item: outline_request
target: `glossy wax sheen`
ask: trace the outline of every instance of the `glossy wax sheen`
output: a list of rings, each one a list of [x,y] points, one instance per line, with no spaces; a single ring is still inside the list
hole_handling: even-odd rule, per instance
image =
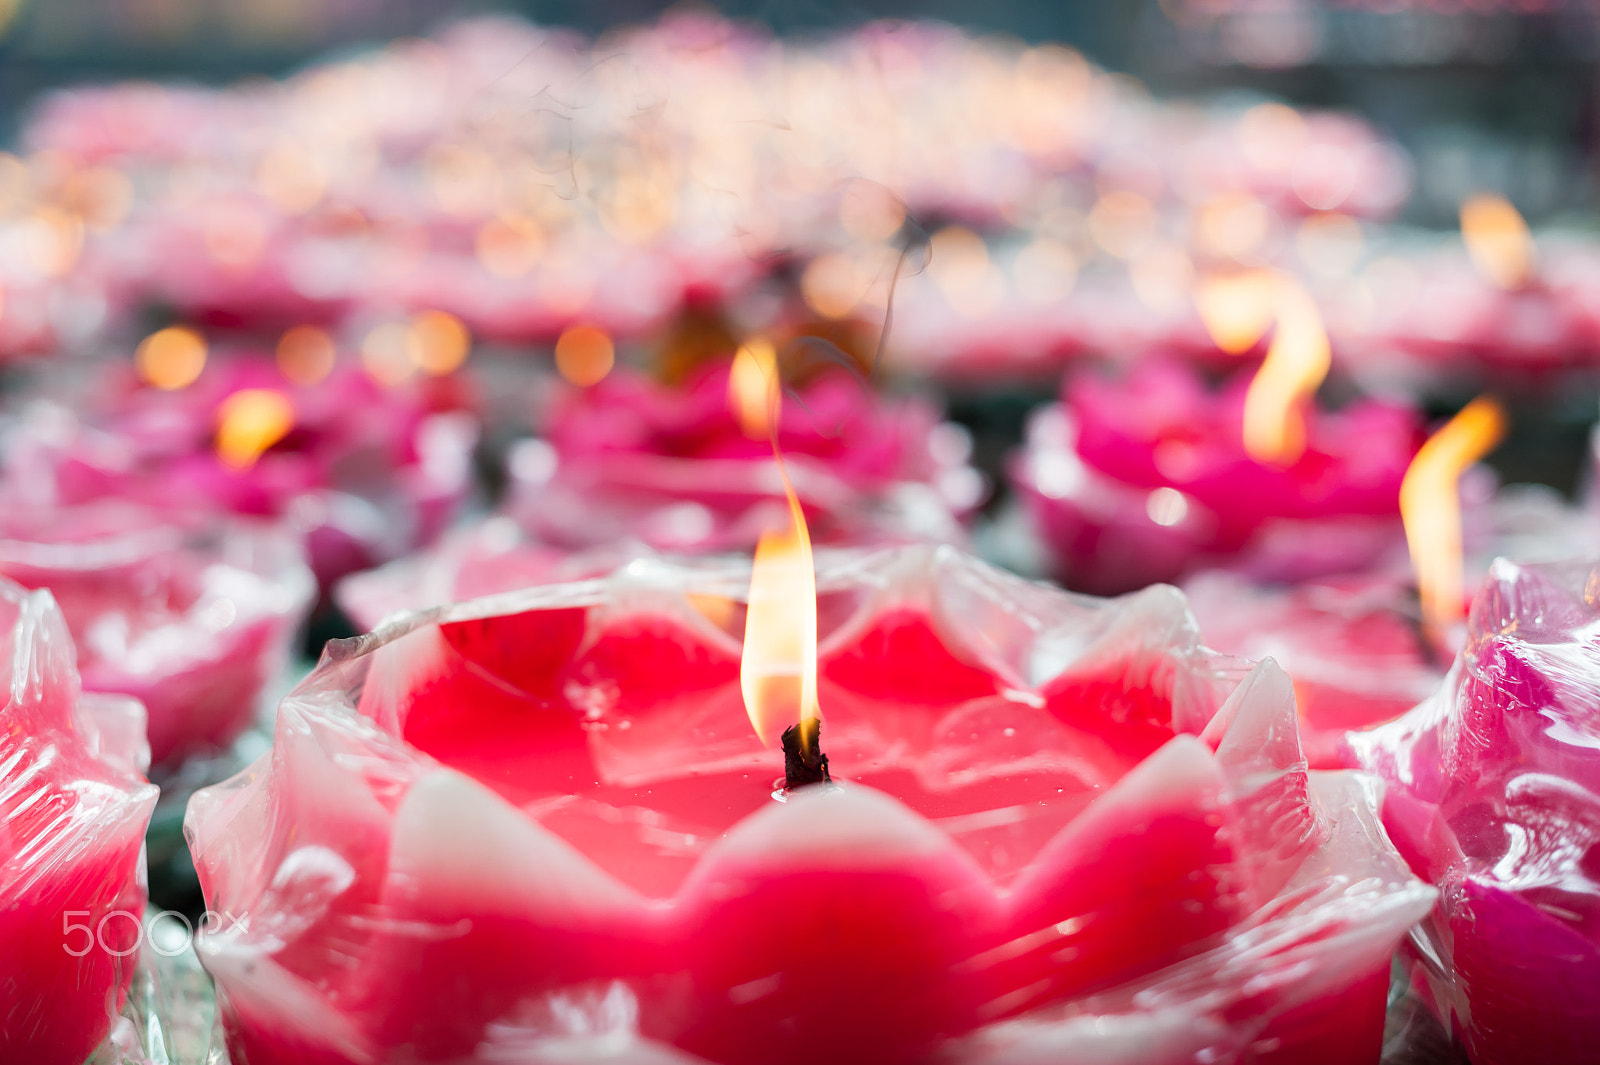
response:
[[[157,795],[142,775],[148,763],[142,708],[131,699],[80,694],[71,640],[59,611],[47,592],[30,592],[0,578],[0,630],[4,635],[3,663],[8,684],[0,708],[0,1061],[45,1065],[80,1065],[106,1036],[130,984],[145,901],[143,838]]]
[[[746,567],[637,563],[601,580],[541,587],[408,617],[337,651],[281,706],[275,753],[242,776],[196,796],[187,823],[209,904],[250,906],[252,926],[203,938],[200,952],[217,981],[231,1051],[253,1065],[300,1062],[560,1060],[801,1064],[823,1047],[840,1062],[1099,1060],[1125,1046],[1150,1065],[1194,1060],[1370,1062],[1382,1038],[1384,973],[1398,936],[1433,899],[1382,841],[1371,794],[1349,776],[1307,773],[1298,742],[1290,683],[1270,662],[1254,669],[1203,650],[1178,593],[1164,587],[1112,602],[1075,597],[1002,574],[947,548],[819,555],[820,681],[825,743],[838,787],[774,794],[781,758],[753,732],[737,688]]]
[[[1581,564],[1522,566],[1496,561],[1472,608],[1467,643],[1440,692],[1392,725],[1349,739],[1355,758],[1390,781],[1383,817],[1395,842],[1416,872],[1440,887],[1439,905],[1420,927],[1412,974],[1479,1065],[1600,1062],[1600,785],[1600,609],[1596,605],[1600,567]]]

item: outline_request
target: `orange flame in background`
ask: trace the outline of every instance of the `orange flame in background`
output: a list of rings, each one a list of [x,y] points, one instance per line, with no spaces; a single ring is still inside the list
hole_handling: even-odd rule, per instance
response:
[[[171,326],[157,331],[144,339],[135,351],[135,365],[140,377],[156,388],[164,390],[178,390],[186,387],[198,379],[207,361],[208,351],[206,342],[199,332],[186,326]]]
[[[1462,520],[1458,484],[1463,472],[1483,457],[1502,439],[1506,429],[1506,416],[1499,402],[1488,396],[1476,398],[1424,443],[1406,472],[1400,491],[1400,509],[1417,581],[1425,626],[1435,633],[1443,633],[1464,615]]]
[[[457,317],[447,312],[429,309],[414,316],[409,325],[407,338],[410,355],[415,365],[425,373],[434,376],[442,376],[453,372],[465,362],[471,350],[471,336],[465,324]]]
[[[249,469],[265,451],[284,438],[294,426],[295,418],[292,403],[284,394],[275,390],[258,388],[240,390],[227,397],[218,409],[216,447],[219,456],[226,465],[237,470]]]
[[[1525,286],[1534,277],[1536,254],[1534,243],[1525,221],[1513,205],[1501,195],[1481,194],[1469,198],[1460,205],[1460,223],[1462,236],[1474,265],[1489,282],[1502,289],[1511,290]]]
[[[1242,354],[1250,349],[1270,327],[1275,313],[1279,288],[1279,277],[1268,270],[1253,270],[1237,274],[1212,276],[1202,280],[1196,290],[1196,306],[1204,325],[1217,347],[1230,354]]]
[[[275,354],[278,367],[286,378],[297,385],[311,386],[326,378],[337,362],[337,347],[335,341],[324,329],[311,325],[297,325],[287,330],[280,339]]]
[[[1309,293],[1295,281],[1279,278],[1274,309],[1276,325],[1273,341],[1247,392],[1243,415],[1243,442],[1246,452],[1257,462],[1288,465],[1297,460],[1306,448],[1306,429],[1302,404],[1317,391],[1331,366],[1331,349],[1319,310]]]
[[[779,383],[774,349],[770,343],[759,339],[744,345],[736,356],[728,400],[749,435],[758,428],[770,436],[788,504],[790,521],[784,530],[764,533],[755,548],[740,674],[741,691],[752,725],[766,746],[789,725],[820,717],[817,689],[817,601],[813,553],[803,512],[777,446]]]
[[[768,439],[776,433],[777,373],[776,350],[770,341],[758,338],[741,345],[736,354],[730,372],[728,402],[738,419],[745,435],[753,439]]]
[[[596,326],[581,324],[567,328],[557,340],[554,351],[558,372],[570,383],[579,387],[589,387],[599,383],[612,371],[615,361],[615,349],[613,341],[605,331]]]

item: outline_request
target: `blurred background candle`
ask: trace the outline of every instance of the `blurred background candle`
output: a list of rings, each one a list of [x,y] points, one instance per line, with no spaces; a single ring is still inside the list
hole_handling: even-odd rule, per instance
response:
[[[1055,574],[1069,586],[1102,592],[1124,591],[1154,581],[1173,581],[1206,565],[1228,564],[1265,578],[1289,580],[1362,569],[1401,537],[1397,499],[1401,477],[1417,443],[1417,418],[1403,407],[1362,400],[1341,411],[1320,411],[1297,397],[1293,371],[1279,371],[1271,355],[1249,381],[1237,378],[1214,392],[1196,372],[1166,361],[1132,367],[1120,381],[1082,374],[1069,380],[1062,404],[1034,415],[1027,446],[1014,462],[1013,477]]]
[[[337,360],[326,335],[286,333],[273,362],[248,351],[214,355],[199,331],[170,326],[145,338],[135,355],[136,378],[115,371],[87,397],[74,398],[71,391],[24,414],[8,437],[8,479],[38,498],[68,505],[115,498],[183,511],[232,513],[281,520],[299,532],[320,582],[327,584],[347,572],[376,564],[437,537],[469,491],[470,453],[476,438],[475,422],[452,395],[416,382],[382,382],[361,367]],[[408,371],[433,355],[424,320],[401,338]]]

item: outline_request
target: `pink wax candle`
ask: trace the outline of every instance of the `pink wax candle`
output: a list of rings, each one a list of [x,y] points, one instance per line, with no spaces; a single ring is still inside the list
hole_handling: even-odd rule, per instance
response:
[[[142,841],[157,795],[142,775],[148,762],[142,708],[124,696],[80,695],[72,642],[61,615],[48,593],[30,592],[0,578],[0,625],[5,631],[6,696],[0,707],[0,959],[0,1060],[31,1065],[81,1065],[105,1037],[129,986],[145,900]]]
[[[1206,565],[1232,564],[1266,579],[1297,579],[1363,568],[1392,547],[1401,537],[1398,502],[1400,482],[1419,441],[1421,429],[1413,412],[1376,401],[1360,401],[1338,412],[1308,411],[1303,455],[1284,466],[1254,460],[1242,445],[1246,378],[1234,379],[1219,393],[1210,392],[1193,373],[1171,363],[1147,362],[1116,381],[1081,374],[1068,380],[1062,406],[1047,408],[1030,423],[1028,446],[1013,465],[1013,479],[1061,578],[1073,586],[1100,593],[1122,591],[1156,581],[1173,581]]]
[[[782,790],[778,756],[751,727],[739,684],[748,569],[732,563],[637,562],[604,579],[534,588],[395,619],[374,635],[337,647],[281,708],[274,753],[238,778],[196,795],[186,823],[209,905],[251,912],[250,923],[200,939],[233,1055],[251,1062],[496,1061],[513,1052],[533,1059],[803,1063],[823,1048],[843,1062],[1083,1060],[1359,1062],[1378,1053],[1390,955],[1401,933],[1432,900],[1380,840],[1366,788],[1350,776],[1305,771],[1286,677],[1204,651],[1178,593],[1161,587],[1113,602],[1087,599],[1009,577],[944,547],[818,555],[819,695],[834,786]]]
[[[706,369],[682,388],[672,388],[624,371],[613,372],[591,388],[573,392],[553,411],[546,441],[511,464],[514,483],[508,509],[531,533],[550,543],[571,549],[633,538],[658,549],[682,551],[748,549],[773,519],[787,517],[784,493],[765,434],[747,435],[729,404],[730,371],[727,363]],[[941,424],[932,407],[918,401],[885,399],[841,369],[823,374],[784,400],[779,442],[814,535],[820,542],[963,538],[962,521],[984,496],[982,477],[968,463],[970,440],[955,426]]]
[[[1600,896],[1594,877],[1594,844],[1600,820],[1600,767],[1593,634],[1598,618],[1592,589],[1600,569],[1579,563],[1526,566],[1499,560],[1474,603],[1466,646],[1439,693],[1393,724],[1349,738],[1356,759],[1388,781],[1383,821],[1414,870],[1440,887],[1438,907],[1413,931],[1412,969],[1415,981],[1474,1059],[1503,1065],[1595,1061],[1600,1023]]]
[[[13,492],[0,520],[0,573],[29,588],[48,588],[59,603],[76,646],[83,686],[90,691],[123,693],[137,697],[147,708],[149,753],[155,767],[171,771],[187,757],[220,752],[250,724],[264,688],[283,668],[292,641],[313,601],[316,587],[298,542],[289,532],[257,523],[227,521],[113,501],[69,507],[42,506]]]
[[[1398,552],[1369,571],[1283,585],[1260,582],[1238,572],[1208,569],[1182,584],[1208,647],[1252,659],[1273,657],[1294,679],[1303,745],[1313,767],[1349,765],[1346,732],[1382,725],[1406,712],[1436,691],[1465,636],[1457,622],[1466,617],[1473,595],[1459,593],[1450,612],[1457,621],[1431,632],[1412,566]],[[1481,572],[1497,557],[1531,564],[1584,557],[1600,539],[1600,525],[1593,514],[1572,506],[1546,487],[1520,485],[1497,488],[1488,470],[1477,466],[1463,478],[1461,489],[1467,574]],[[1423,547],[1435,558],[1449,553],[1441,544]]]

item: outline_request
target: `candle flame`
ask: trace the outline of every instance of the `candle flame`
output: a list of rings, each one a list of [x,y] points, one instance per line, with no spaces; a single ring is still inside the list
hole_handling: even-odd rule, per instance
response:
[[[1279,290],[1279,279],[1269,271],[1254,270],[1237,274],[1208,277],[1201,282],[1196,291],[1196,306],[1203,323],[1215,345],[1228,354],[1241,354],[1249,350],[1270,328],[1276,309]]]
[[[198,331],[184,326],[171,326],[152,333],[139,344],[135,356],[136,369],[141,377],[152,386],[164,390],[178,390],[186,387],[199,378],[207,359],[207,343]]]
[[[408,327],[408,344],[412,360],[419,369],[432,376],[442,376],[453,372],[465,362],[471,350],[471,336],[465,324],[458,317],[443,311],[431,310],[422,312],[414,317]]]
[[[1400,491],[1400,509],[1419,590],[1425,624],[1434,632],[1442,632],[1464,615],[1461,512],[1458,485],[1462,473],[1491,450],[1505,434],[1506,418],[1500,403],[1486,396],[1475,399],[1424,443],[1407,470]]]
[[[283,375],[294,384],[309,387],[321,381],[331,373],[337,361],[337,347],[334,340],[324,329],[311,325],[297,325],[286,331],[280,339],[276,349],[276,362]]]
[[[775,348],[768,340],[758,338],[747,342],[738,349],[731,368],[728,389],[728,401],[745,434],[752,439],[765,439],[772,436],[776,427],[776,403],[779,391],[774,386],[778,379]]]
[[[1289,466],[1304,452],[1307,437],[1302,404],[1314,394],[1326,376],[1331,363],[1331,350],[1322,318],[1312,297],[1297,283],[1281,278],[1275,305],[1276,329],[1267,356],[1249,386],[1244,407],[1243,441],[1246,452],[1258,462]]]
[[[237,470],[249,469],[265,451],[284,438],[293,427],[295,420],[292,404],[284,394],[275,390],[258,388],[240,390],[227,397],[218,409],[216,447],[219,456],[226,465]]]
[[[615,348],[611,338],[604,330],[592,325],[581,324],[568,327],[557,340],[554,353],[558,372],[570,383],[579,387],[589,387],[599,383],[612,371],[615,360]]]
[[[788,503],[789,520],[784,530],[764,532],[755,548],[740,674],[741,691],[752,725],[763,744],[769,746],[787,726],[820,717],[817,690],[817,606],[813,554],[804,514],[776,444],[779,381],[774,357],[763,366],[763,351],[771,352],[771,344],[756,341],[741,349],[745,370],[737,358],[729,399],[748,432],[758,425],[770,435]]]
[[[1487,280],[1497,287],[1509,290],[1522,287],[1530,281],[1535,271],[1535,247],[1526,223],[1514,206],[1501,195],[1481,194],[1466,199],[1460,206],[1460,223],[1462,236],[1474,265]]]

